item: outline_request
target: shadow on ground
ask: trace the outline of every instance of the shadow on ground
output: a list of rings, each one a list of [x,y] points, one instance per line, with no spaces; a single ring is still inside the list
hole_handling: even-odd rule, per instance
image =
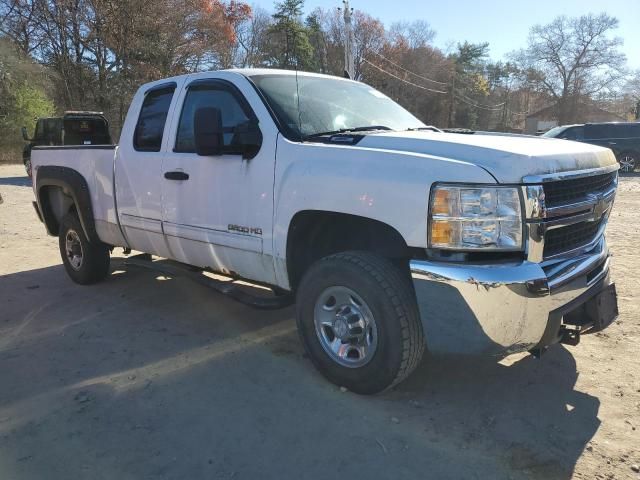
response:
[[[343,393],[320,377],[305,357],[295,332],[292,310],[256,311],[182,278],[171,278],[114,261],[114,273],[100,286],[82,287],[71,284],[60,265],[0,277],[0,477],[14,479],[261,478],[384,478],[491,479],[524,478],[569,479],[581,453],[598,428],[598,399],[575,390],[576,367],[570,352],[558,345],[539,361],[527,356],[508,366],[490,360],[429,358],[410,379],[395,390],[373,398]]]

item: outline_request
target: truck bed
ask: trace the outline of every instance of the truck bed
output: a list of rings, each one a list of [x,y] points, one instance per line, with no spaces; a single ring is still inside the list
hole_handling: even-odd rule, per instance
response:
[[[97,233],[103,241],[117,245],[123,244],[119,228],[115,228],[118,224],[114,191],[114,163],[117,153],[118,145],[87,145],[85,146],[37,146],[32,150],[33,178],[33,187],[36,194],[38,186],[38,168],[46,166],[66,167],[75,170],[84,177],[88,185],[94,219]]]

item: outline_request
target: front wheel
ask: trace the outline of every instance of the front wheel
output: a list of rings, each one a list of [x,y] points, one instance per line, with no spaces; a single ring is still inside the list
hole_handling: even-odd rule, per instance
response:
[[[404,277],[399,269],[386,259],[366,252],[349,252],[332,255],[320,260],[310,267],[302,280],[297,293],[297,325],[304,346],[317,369],[331,382],[360,394],[374,394],[389,388],[405,379],[421,361],[425,346],[422,327],[413,290],[409,279]]]
[[[61,223],[59,233],[59,247],[63,263],[67,273],[74,282],[84,285],[96,283],[104,279],[109,272],[110,258],[108,247],[100,242],[89,242],[77,216],[71,213],[64,216]]]
[[[624,173],[632,173],[637,168],[639,163],[638,160],[638,155],[634,153],[630,152],[626,152],[619,155],[618,161],[620,165],[620,171]]]

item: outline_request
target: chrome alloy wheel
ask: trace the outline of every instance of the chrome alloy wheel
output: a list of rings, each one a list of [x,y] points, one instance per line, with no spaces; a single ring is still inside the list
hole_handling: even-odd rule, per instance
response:
[[[624,154],[619,160],[621,172],[629,173],[633,172],[636,166],[637,161],[634,156],[629,154]]]
[[[314,321],[316,334],[323,348],[332,360],[343,366],[353,368],[360,367],[368,363],[374,356],[377,346],[377,327],[373,316],[369,308],[362,298],[349,288],[341,286],[333,286],[324,290],[318,298],[314,311]]]
[[[69,229],[67,232],[65,239],[65,250],[68,261],[72,268],[77,271],[82,267],[83,261],[83,252],[81,242],[78,233],[74,230]]]

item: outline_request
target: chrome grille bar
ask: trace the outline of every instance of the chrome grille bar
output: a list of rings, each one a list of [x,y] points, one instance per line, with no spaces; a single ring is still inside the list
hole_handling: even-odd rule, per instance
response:
[[[527,250],[529,260],[537,262],[584,253],[595,246],[603,236],[614,199],[617,187],[617,164],[604,168],[528,177],[524,178],[525,184],[536,179],[539,183],[535,185],[526,185],[522,186],[525,201],[526,223],[528,230]],[[556,203],[548,204],[547,194],[550,190],[554,192]],[[559,198],[567,199],[567,203],[557,203]],[[547,240],[551,243],[544,247]],[[596,222],[593,226],[588,224]],[[574,235],[575,241],[571,242]]]

